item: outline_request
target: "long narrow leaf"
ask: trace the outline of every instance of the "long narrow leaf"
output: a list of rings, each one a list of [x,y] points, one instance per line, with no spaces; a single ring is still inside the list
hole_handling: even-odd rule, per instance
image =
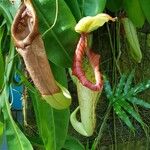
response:
[[[0,28],[0,92],[1,90],[3,85],[4,79],[4,71],[5,67],[4,66],[4,62],[2,52],[1,46],[2,44],[2,39],[4,31],[4,29],[2,28]]]
[[[122,93],[124,85],[125,85],[126,75],[122,75],[117,87],[115,93],[116,98],[117,97]]]
[[[146,108],[150,109],[150,104],[139,98],[133,97],[128,97],[127,100],[132,103],[138,105],[139,105]]]
[[[131,86],[134,75],[134,71],[135,73],[134,69],[129,75],[127,79],[126,83],[124,87],[124,94],[128,94],[127,93],[129,90]]]
[[[8,148],[10,150],[33,150],[33,149],[29,141],[28,140],[18,127],[15,123],[11,115],[9,101],[8,103],[9,93],[8,95],[9,91],[8,92],[7,87],[5,87],[5,91],[4,89],[1,99],[2,102],[3,100],[3,106],[2,111],[4,116],[5,128],[5,132],[7,140]]]
[[[14,63],[14,61],[15,49],[12,42],[10,42],[10,44],[9,55],[7,56],[5,68],[6,76],[5,75],[6,79],[5,77],[6,80],[10,80],[12,75],[14,74],[12,73],[16,70],[13,69]]]
[[[129,103],[123,100],[119,100],[121,101],[119,102],[122,108],[127,112],[136,120],[137,120],[143,127],[144,123],[141,118],[140,116]]]
[[[132,95],[136,95],[141,92],[145,90],[150,88],[150,80],[149,80],[147,81],[146,81],[137,85],[131,89],[130,94]]]
[[[112,106],[114,106],[114,110],[115,112],[122,121],[133,131],[135,130],[134,127],[131,122],[128,116],[125,112],[125,111],[121,109],[121,106],[116,103]]]

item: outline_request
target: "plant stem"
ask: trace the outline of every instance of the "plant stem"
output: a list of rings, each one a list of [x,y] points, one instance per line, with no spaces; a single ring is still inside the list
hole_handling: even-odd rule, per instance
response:
[[[118,71],[120,75],[122,74],[121,71],[119,64],[119,60],[121,55],[121,47],[120,43],[121,45],[120,40],[120,22],[117,22],[116,25],[116,44],[117,42],[116,46],[117,52],[116,64]]]
[[[116,127],[117,129],[116,125],[116,121],[115,112],[113,110],[113,119],[114,129],[113,127],[114,133],[114,149],[117,150],[117,140]]]
[[[107,23],[107,27],[109,39],[111,49],[113,57],[113,67],[112,65],[113,74],[112,79],[114,83],[115,79],[115,72],[116,68],[115,70],[116,66],[115,68],[116,59],[115,54],[115,50],[112,39],[110,29],[108,24]]]
[[[110,102],[107,108],[106,113],[100,128],[99,131],[98,135],[94,142],[94,150],[95,150],[100,142],[101,139],[104,131],[106,127],[106,123],[110,113],[112,106]]]

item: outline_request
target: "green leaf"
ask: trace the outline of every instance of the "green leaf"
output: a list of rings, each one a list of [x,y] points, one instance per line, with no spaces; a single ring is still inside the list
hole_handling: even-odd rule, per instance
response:
[[[135,70],[133,70],[129,75],[127,79],[126,83],[124,87],[124,94],[128,94],[126,93],[130,90],[132,82],[134,75]]]
[[[113,107],[115,112],[122,121],[133,131],[135,130],[134,127],[131,122],[128,116],[125,112],[125,111],[121,109],[121,107],[118,103],[114,103]]]
[[[24,84],[28,87],[28,91],[32,100],[36,117],[37,125],[46,150],[60,150],[63,146],[65,142],[67,134],[68,128],[69,118],[70,112],[69,114],[69,109],[61,110],[56,110],[51,107],[44,101],[43,100],[40,95],[32,85],[25,77],[23,74],[18,71],[17,74],[18,72],[21,76],[23,82],[24,80]],[[57,80],[59,83],[61,79],[62,81],[62,77],[61,76],[57,76]],[[63,82],[63,85],[66,85],[65,80],[60,82]],[[60,72],[59,72],[60,74],[62,73]]]
[[[67,76],[65,68],[60,67],[52,63],[50,63],[51,68],[54,76],[55,80],[60,83],[60,84],[66,88],[68,88],[67,80]]]
[[[9,92],[7,82],[10,81],[11,78],[9,77],[13,74],[13,70],[14,60],[13,61],[15,52],[14,49],[12,42],[8,43],[8,47],[10,47],[9,52],[6,58],[6,64],[5,71],[6,75],[4,79],[5,83],[5,87],[0,98],[1,100],[2,110],[4,118],[5,128],[5,132],[7,140],[8,149],[15,150],[17,149],[22,150],[31,150],[33,149],[31,144],[28,140],[15,123],[11,115],[10,106],[8,102],[9,98]],[[10,28],[12,22],[12,18],[15,14],[20,2],[20,0],[17,1],[16,0],[14,5],[11,4],[9,0],[5,0],[7,1],[0,1],[0,11],[7,21],[7,30],[6,35],[9,34]]]
[[[120,96],[121,92],[122,93],[124,85],[125,85],[126,77],[127,76],[123,74],[121,77],[121,78],[116,88],[115,95],[116,97]]]
[[[8,149],[11,150],[33,150],[33,149],[29,141],[28,140],[18,127],[15,123],[11,115],[10,106],[9,101],[8,103],[9,93],[8,87],[5,87],[5,89],[2,94],[1,97],[1,101],[3,101],[3,105],[2,110],[4,118],[5,126],[5,132],[7,140]]]
[[[150,6],[150,0],[139,0],[144,14],[149,23],[150,23],[150,12],[149,14]]]
[[[81,141],[77,141],[79,140],[75,138],[70,136],[67,136],[67,138],[63,147],[65,150],[84,150],[84,146],[79,142]]]
[[[115,12],[116,12],[122,8],[123,1],[119,0],[107,0],[107,2],[106,6],[110,11]]]
[[[109,95],[111,92],[110,85],[109,81],[104,78],[105,84],[107,83],[108,84],[103,87],[105,87],[106,95],[109,100],[112,104],[114,110],[117,115],[121,118],[123,122],[125,122],[128,127],[132,130],[134,131],[134,128],[129,118],[129,115],[133,117],[134,119],[140,123],[144,130],[146,124],[144,123],[139,114],[134,108],[133,105],[131,107],[130,103],[135,104],[142,106],[146,108],[150,108],[150,104],[138,98],[134,97],[136,94],[149,88],[150,86],[150,80],[146,81],[148,82],[143,82],[139,84],[132,88],[131,84],[133,79],[135,70],[133,70],[128,77],[125,76],[127,75],[121,75],[121,78],[115,90],[114,94]],[[128,115],[126,113],[127,111]],[[125,79],[127,78],[127,80]]]
[[[83,10],[84,16],[94,16],[98,14],[99,13],[103,12],[104,8],[105,8],[106,0],[84,0],[83,3]]]
[[[122,99],[120,99],[119,101],[118,99],[118,104],[125,110],[136,120],[137,120],[143,127],[144,123],[141,118],[140,116],[129,103]]]
[[[67,136],[68,130],[69,121],[70,113],[69,109],[61,110],[62,111],[54,109],[53,110],[54,119],[55,129],[55,138],[56,146],[56,150],[60,150],[63,146],[65,142]]]
[[[10,80],[12,75],[14,74],[12,73],[16,70],[13,69],[14,63],[15,49],[13,44],[12,41],[8,44],[10,45],[9,52],[9,53],[6,59],[6,63],[5,68],[6,76],[5,80],[6,79],[9,81]]]
[[[77,40],[78,36],[76,32],[75,34],[74,28],[76,23],[75,19],[70,10],[64,1],[60,0],[58,0],[58,13],[56,23],[52,29],[51,28],[51,27],[54,22],[56,15],[56,1],[54,0],[34,0],[32,1],[35,7],[36,12],[39,19],[40,31],[43,35],[44,42],[48,57],[50,61],[51,61],[55,64],[62,67],[71,67],[73,55],[75,47],[75,43],[77,43]]]
[[[37,121],[39,131],[41,136],[46,150],[52,150],[50,149],[56,150],[60,150],[64,144],[64,141],[65,143],[68,128],[69,118],[69,111],[68,109],[64,110],[56,110],[51,108],[46,102],[41,99],[39,94],[38,93],[34,94],[30,92],[30,96],[31,96],[34,107],[35,112]]]
[[[44,150],[44,145],[42,140],[40,136],[39,137],[39,133],[34,135],[35,136],[31,135],[33,136],[29,135],[31,133],[25,135],[27,136],[27,137],[32,144],[33,145],[37,147],[41,150]]]
[[[77,0],[65,0],[65,1],[70,9],[72,13],[76,19],[76,21],[79,21],[82,17],[81,11],[80,10],[79,5]]]
[[[150,80],[146,81],[142,83],[140,83],[131,89],[130,94],[131,95],[136,95],[141,92],[145,90],[150,88]]]
[[[11,3],[10,0],[1,0],[0,3],[0,12],[3,14],[7,21],[7,26],[10,31],[11,24],[12,22],[12,18],[15,16],[16,12],[17,11],[20,4],[21,0],[16,0],[14,4]]]
[[[150,109],[150,104],[139,98],[133,97],[128,97],[127,100],[132,103],[138,105],[139,105],[146,108]]]
[[[2,52],[1,46],[2,44],[2,39],[4,31],[3,28],[0,28],[0,92],[3,86],[4,78],[4,72],[5,68],[4,63]]]
[[[126,12],[128,16],[134,24],[136,27],[142,27],[144,23],[145,19],[145,17],[141,8],[141,6],[139,0],[124,0],[123,3],[124,1],[123,5]]]

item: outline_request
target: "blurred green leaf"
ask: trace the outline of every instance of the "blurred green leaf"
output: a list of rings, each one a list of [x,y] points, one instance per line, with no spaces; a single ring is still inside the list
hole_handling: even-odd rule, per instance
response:
[[[75,33],[74,28],[76,24],[76,23],[75,19],[67,5],[63,0],[58,0],[58,13],[56,22],[55,26],[51,29],[51,27],[54,22],[56,15],[56,0],[33,0],[33,3],[39,19],[39,25],[40,31],[43,36],[45,46],[49,60],[53,62],[55,64],[62,67],[71,67],[74,50],[76,46],[75,45],[77,42],[78,35]]]
[[[11,24],[12,22],[12,18],[15,16],[16,12],[17,11],[19,6],[21,2],[21,0],[16,0],[14,4],[11,3],[10,0],[1,0],[0,3],[0,12],[3,14],[7,21],[7,26],[10,31]]]
[[[145,17],[141,8],[141,6],[139,0],[124,0],[123,3],[124,1],[123,5],[126,12],[129,18],[133,22],[136,27],[142,27],[144,23],[145,19]]]
[[[76,21],[79,21],[82,17],[81,11],[80,10],[79,5],[77,0],[65,0],[65,1],[70,9],[72,13],[76,19]]]
[[[63,149],[68,150],[85,150],[84,146],[78,141],[79,140],[75,138],[70,136],[67,136],[67,138],[63,147]]]
[[[107,0],[106,6],[110,11],[115,12],[116,12],[122,8],[123,1],[119,0]]]
[[[94,16],[99,13],[102,13],[105,7],[106,1],[107,0],[85,0],[87,1],[83,1],[82,5],[84,6],[82,7],[83,9],[84,16]]]
[[[150,15],[149,10],[150,12],[150,0],[139,0],[144,14],[149,23],[150,23]]]

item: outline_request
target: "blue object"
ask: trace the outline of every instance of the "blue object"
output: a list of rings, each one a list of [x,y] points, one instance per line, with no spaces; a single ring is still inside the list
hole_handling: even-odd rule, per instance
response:
[[[18,86],[14,85],[11,85],[10,88],[10,102],[12,103],[11,107],[13,108],[11,109],[18,110],[22,110],[22,98],[21,100],[23,91],[23,85]],[[17,75],[15,75],[15,81],[18,82],[20,81],[20,77]]]

